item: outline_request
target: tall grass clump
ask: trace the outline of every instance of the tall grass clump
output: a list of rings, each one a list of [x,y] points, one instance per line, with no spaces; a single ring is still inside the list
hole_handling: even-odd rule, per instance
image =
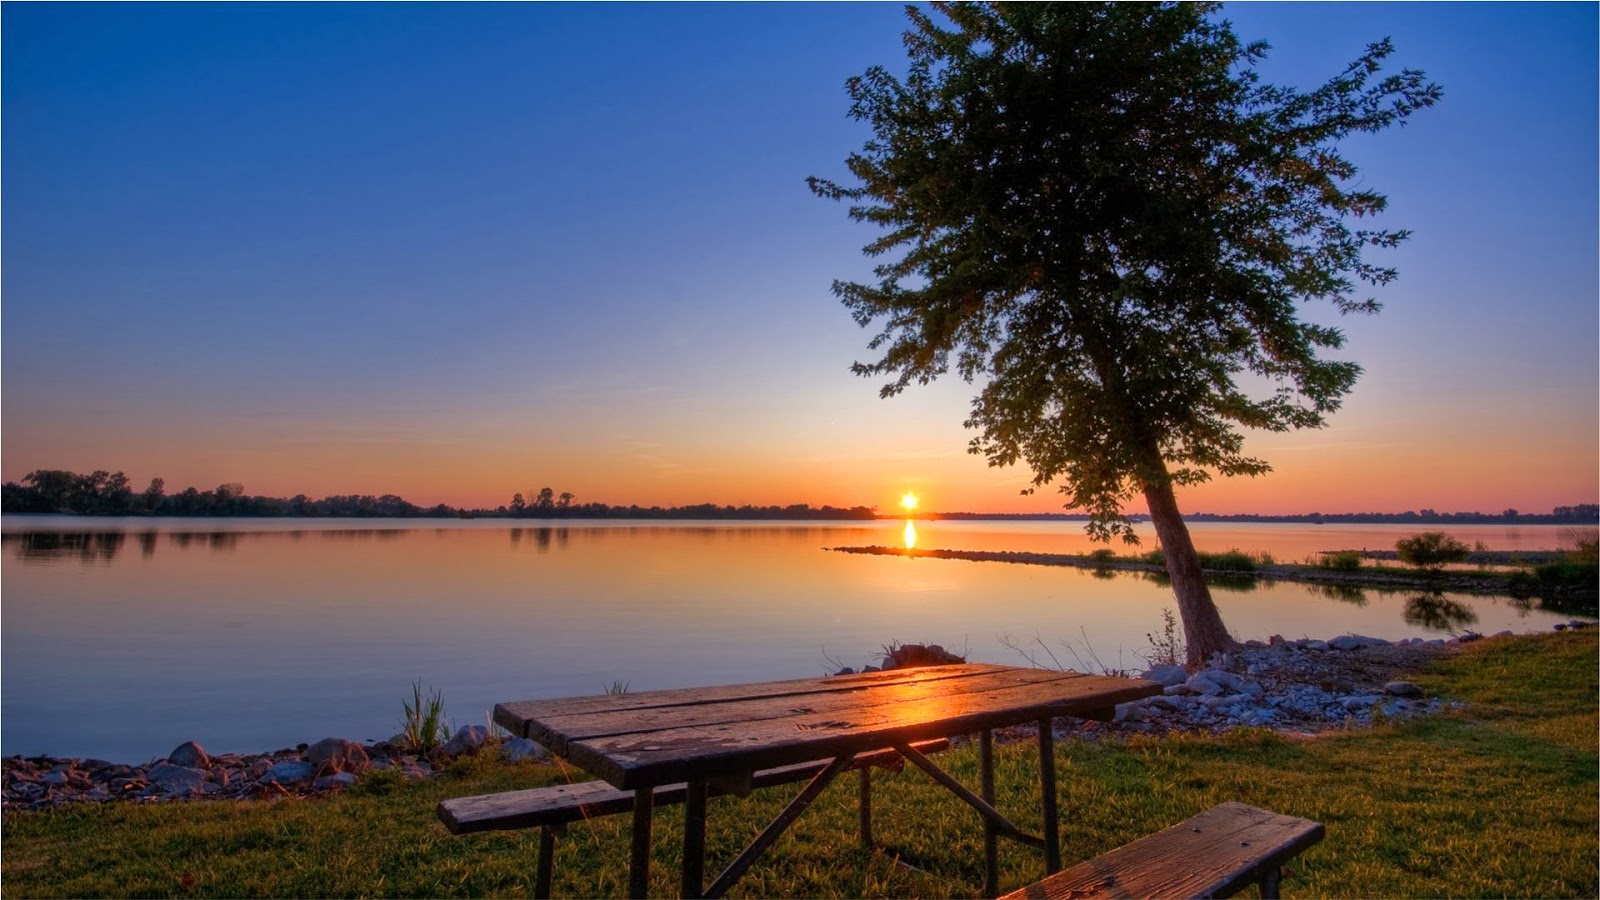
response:
[[[430,754],[449,739],[448,725],[444,713],[444,705],[441,692],[434,690],[425,699],[420,679],[413,683],[413,698],[411,702],[403,701],[402,737],[407,749],[420,754]]]
[[[1316,563],[1320,568],[1333,571],[1346,572],[1359,570],[1361,563],[1361,557],[1359,552],[1354,550],[1344,550],[1322,554]]]
[[[1224,553],[1197,553],[1202,569],[1226,572],[1235,572],[1244,573],[1255,572],[1258,567],[1255,558],[1237,549],[1231,549]]]

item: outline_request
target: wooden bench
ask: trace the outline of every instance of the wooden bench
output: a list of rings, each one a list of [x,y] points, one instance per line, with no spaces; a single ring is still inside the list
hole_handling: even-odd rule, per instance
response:
[[[437,805],[437,816],[453,835],[488,831],[541,828],[534,892],[535,898],[549,898],[555,839],[571,822],[634,811],[635,791],[616,789],[602,780],[443,800]],[[751,790],[806,781],[826,769],[833,760],[819,760],[756,771],[747,780],[710,782],[707,796],[747,795]],[[860,771],[860,824],[862,844],[871,847],[870,770],[876,768],[898,771],[904,766],[904,757],[892,748],[856,756],[848,768]],[[688,794],[687,783],[662,785],[653,790],[653,806],[683,804]],[[945,738],[910,745],[923,754],[939,752],[950,747]]]
[[[1324,825],[1302,818],[1282,815],[1231,801],[1217,806],[1183,822],[1123,846],[1005,896],[1002,900],[1087,900],[1091,898],[1203,898],[1231,896],[1254,882],[1260,885],[1261,898],[1278,898],[1281,865],[1324,837]]]

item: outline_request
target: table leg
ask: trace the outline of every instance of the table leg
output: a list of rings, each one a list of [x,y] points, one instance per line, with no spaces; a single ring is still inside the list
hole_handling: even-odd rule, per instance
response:
[[[646,787],[636,789],[632,829],[631,858],[629,880],[629,897],[634,898],[644,898],[648,895],[653,801],[653,788]]]
[[[1038,721],[1043,824],[1047,874],[1053,874],[1062,868],[1060,843],[1053,731],[1053,721],[1049,717]]]
[[[873,847],[872,829],[871,788],[872,770],[870,766],[864,766],[858,770],[859,776],[859,814],[860,836],[863,849],[870,852]]]
[[[548,900],[551,896],[551,882],[555,837],[555,832],[551,826],[540,827],[539,844],[534,893],[535,900]]]
[[[995,897],[999,896],[998,875],[998,832],[993,822],[984,818],[984,849],[985,871],[984,897]],[[995,804],[995,792],[993,758],[993,730],[985,729],[980,733],[979,753],[981,785],[980,794],[983,800],[991,806]]]
[[[682,876],[682,897],[687,898],[700,898],[704,885],[703,875],[705,851],[705,833],[707,794],[707,783],[702,780],[692,780],[687,783],[687,793],[685,804],[684,849]]]

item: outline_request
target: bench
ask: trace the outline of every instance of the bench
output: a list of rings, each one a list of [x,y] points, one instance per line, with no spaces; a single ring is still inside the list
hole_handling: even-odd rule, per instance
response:
[[[1083,900],[1090,898],[1172,898],[1229,897],[1254,882],[1260,885],[1261,898],[1278,898],[1281,865],[1324,837],[1324,825],[1303,818],[1281,815],[1243,804],[1226,802],[1173,826],[1123,846],[1005,896],[1002,900]]]
[[[535,898],[549,898],[555,839],[574,821],[634,811],[635,791],[616,789],[602,780],[443,800],[437,805],[437,816],[453,835],[537,827],[541,829],[534,892]],[[828,768],[832,760],[820,760],[760,770],[739,781],[710,781],[707,796],[747,795],[751,790],[806,781]],[[857,755],[848,768],[860,771],[860,822],[862,845],[871,847],[870,771],[874,768],[900,771],[905,759],[893,748]],[[688,796],[687,783],[657,786],[653,792],[653,806],[682,804]],[[912,747],[923,754],[939,752],[950,747],[946,738],[915,743]]]

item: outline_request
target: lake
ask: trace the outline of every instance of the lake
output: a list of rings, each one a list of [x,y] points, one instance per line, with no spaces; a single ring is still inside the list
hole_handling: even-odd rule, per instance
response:
[[[1106,577],[1071,568],[831,553],[825,547],[914,542],[919,548],[1084,552],[1092,548],[1079,523],[914,521],[838,522],[554,522],[490,520],[179,520],[6,517],[0,554],[0,754],[87,756],[137,763],[193,738],[211,752],[258,752],[334,736],[366,741],[394,735],[413,680],[440,691],[454,724],[481,724],[498,701],[597,693],[618,681],[638,690],[797,677],[876,662],[882,644],[935,642],[982,662],[1026,664],[1006,642],[1047,646],[1064,665],[1140,669],[1164,609],[1176,609],[1169,590],[1136,573]],[[1543,631],[1568,618],[1498,598],[1446,595],[1446,606],[1419,610],[1406,594],[1326,591],[1292,583],[1213,591],[1225,621],[1236,638],[1327,637],[1353,632],[1388,638],[1445,636],[1451,629]],[[1192,529],[1199,549],[1263,551],[1290,562],[1333,548],[1387,548],[1420,527],[1198,523]],[[1447,529],[1462,539],[1498,549],[1547,549],[1562,543],[1560,526],[1467,526]]]

